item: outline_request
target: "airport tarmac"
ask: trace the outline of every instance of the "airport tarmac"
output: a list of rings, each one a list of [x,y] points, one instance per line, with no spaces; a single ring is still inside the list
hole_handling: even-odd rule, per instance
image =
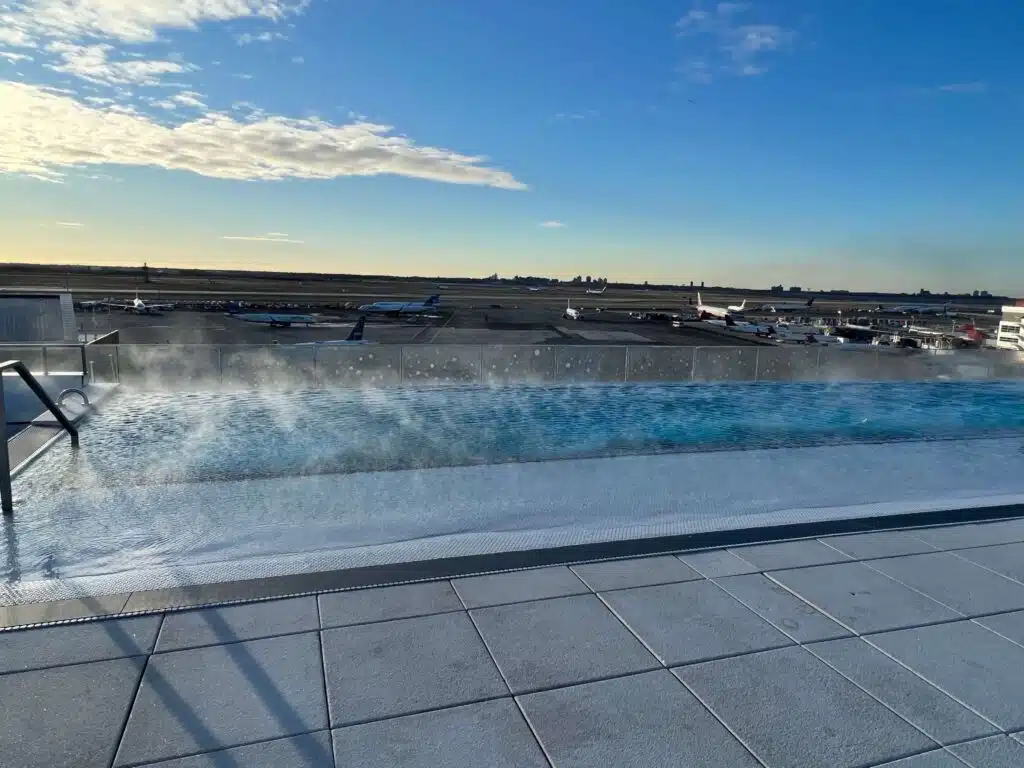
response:
[[[650,344],[688,346],[749,346],[756,341],[691,324],[682,328],[631,320],[625,312],[604,312],[584,321],[564,320],[559,309],[539,307],[501,309],[457,307],[426,318],[368,317],[364,335],[365,340],[388,344]],[[345,339],[359,315],[358,311],[332,310],[325,321],[311,326],[296,325],[284,329],[244,322],[219,312],[176,310],[153,315],[138,315],[115,310],[77,313],[80,329],[91,337],[118,330],[120,344],[289,344]]]

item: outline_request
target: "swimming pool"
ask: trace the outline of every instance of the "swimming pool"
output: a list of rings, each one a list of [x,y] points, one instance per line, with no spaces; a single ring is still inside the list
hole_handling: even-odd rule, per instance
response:
[[[374,563],[807,520],[826,517],[985,503],[1024,495],[1024,382],[917,382],[913,383],[675,384],[265,392],[140,393],[125,391],[86,421],[77,457],[60,442],[15,478],[16,514],[6,525],[7,554],[0,562],[0,602],[21,600],[54,580],[96,593]]]

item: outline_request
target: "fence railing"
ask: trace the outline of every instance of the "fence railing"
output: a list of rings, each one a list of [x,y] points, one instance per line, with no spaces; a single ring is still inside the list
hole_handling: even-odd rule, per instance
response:
[[[212,387],[288,389],[476,383],[493,385],[527,383],[711,381],[803,381],[1024,379],[1024,354],[992,350],[942,352],[806,346],[778,347],[704,347],[556,345],[374,345],[370,346],[284,345],[90,345],[84,348],[84,372],[92,383],[121,383],[146,388],[199,389]]]

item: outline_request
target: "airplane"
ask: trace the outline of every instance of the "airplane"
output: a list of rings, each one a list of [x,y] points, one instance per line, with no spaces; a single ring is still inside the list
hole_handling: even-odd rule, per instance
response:
[[[529,286],[525,289],[530,292],[539,292],[544,290],[544,288],[540,286]]]
[[[703,321],[707,324],[725,328],[730,331],[735,332],[752,334],[763,337],[769,337],[775,335],[775,330],[772,326],[753,323],[743,322],[737,323],[730,315],[726,315],[723,319],[707,319]]]
[[[571,308],[571,300],[567,300],[567,305],[566,309],[562,315],[563,319],[582,320],[584,319],[582,308]]]
[[[813,297],[805,302],[789,302],[771,303],[764,306],[769,311],[773,313],[779,313],[791,311],[796,311],[810,308],[816,299]]]
[[[293,324],[305,324],[307,326],[316,322],[316,318],[310,315],[268,313],[226,313],[226,316],[248,322],[268,325],[270,328],[280,328],[289,327]]]
[[[599,289],[587,289],[586,292],[587,294],[600,295],[604,293],[607,289],[607,284],[605,284]]]
[[[740,305],[731,305],[727,307],[728,311],[732,313],[743,313],[746,308],[747,301],[745,298]]]
[[[320,346],[337,346],[360,345],[368,345],[377,343],[363,339],[366,316],[360,316],[348,337],[343,340],[329,340],[299,343],[297,346],[315,345]]]
[[[174,310],[175,304],[146,304],[137,294],[132,302],[127,304],[118,304],[107,301],[97,303],[97,306],[102,305],[114,309],[120,309],[130,313],[147,314],[155,314],[167,310]]]
[[[946,315],[950,314],[949,309],[951,303],[948,302],[942,305],[932,305],[916,304],[900,305],[889,307],[880,306],[875,310],[886,313],[907,314],[942,314]]]
[[[731,316],[732,312],[730,309],[712,305],[707,305],[703,304],[700,293],[698,292],[696,309],[699,320],[705,320],[711,318],[724,319]]]
[[[423,301],[415,302],[401,302],[381,301],[361,306],[357,309],[362,313],[377,314],[383,314],[397,317],[406,314],[418,314],[438,310],[440,302],[440,294],[435,294]]]

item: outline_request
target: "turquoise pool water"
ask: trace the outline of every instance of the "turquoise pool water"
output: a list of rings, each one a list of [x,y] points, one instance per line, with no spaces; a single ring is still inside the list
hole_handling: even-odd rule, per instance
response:
[[[1024,382],[922,382],[918,383],[657,384],[498,388],[473,387],[268,393],[246,392],[152,394],[127,392],[107,403],[85,423],[79,464],[86,463],[90,472],[70,471],[61,488],[84,482],[105,485],[143,484],[548,460],[631,454],[995,435],[1024,430]],[[18,480],[25,485],[43,477],[51,488],[52,473],[68,463],[67,450],[52,450]]]

